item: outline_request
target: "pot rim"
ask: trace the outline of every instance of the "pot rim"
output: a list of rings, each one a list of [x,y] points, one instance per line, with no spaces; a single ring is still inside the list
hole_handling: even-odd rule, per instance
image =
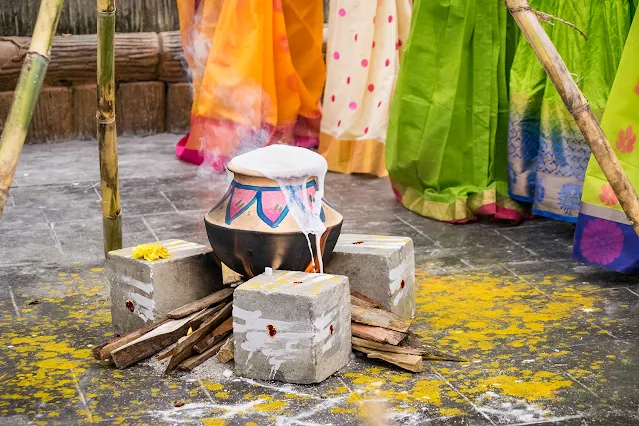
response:
[[[231,164],[228,164],[227,169],[233,173],[236,174],[253,177],[267,179],[271,181],[276,182],[276,181],[266,176],[261,173],[255,171],[249,170],[239,166]],[[317,176],[313,175],[309,175],[311,176],[307,176],[307,180],[310,179],[317,179]]]

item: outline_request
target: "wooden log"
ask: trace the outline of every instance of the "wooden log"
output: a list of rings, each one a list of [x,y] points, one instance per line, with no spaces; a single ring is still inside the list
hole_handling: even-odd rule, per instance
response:
[[[189,74],[181,42],[180,31],[160,32],[159,37],[161,49],[161,59],[158,79],[168,83],[185,83],[189,82]]]
[[[351,304],[362,307],[367,308],[386,309],[382,305],[355,291],[351,291]]]
[[[168,319],[165,319],[165,320],[153,323],[139,329],[133,331],[123,336],[113,338],[101,345],[95,347],[92,351],[94,357],[99,360],[106,360],[111,358],[111,352],[135,340],[171,320]]]
[[[379,359],[400,367],[411,372],[423,372],[423,366],[422,357],[418,355],[402,354],[379,351],[364,347],[357,346],[353,346],[353,349],[366,354],[368,358],[375,359]]]
[[[554,45],[539,22],[538,16],[531,8],[527,0],[506,0],[507,7],[544,68],[566,107],[573,117],[609,183],[635,232],[639,235],[639,198],[624,170],[621,166],[602,129],[590,108],[589,104],[577,85]]]
[[[73,131],[76,138],[86,140],[94,140],[96,137],[96,123],[95,110],[97,95],[97,91],[96,84],[84,84],[72,87],[73,93],[73,114],[72,118],[73,124]]]
[[[405,333],[407,333],[411,325],[411,321],[403,319],[400,317],[390,312],[381,309],[364,307],[351,305],[351,320],[363,324],[384,328]]]
[[[164,132],[166,102],[165,83],[157,81],[147,81],[143,82],[120,83],[116,97],[116,109],[118,113],[116,117],[118,133],[124,134],[147,135],[160,133]]]
[[[119,368],[125,368],[160,351],[170,345],[177,342],[181,337],[185,335],[190,325],[191,320],[196,314],[177,320],[169,321],[131,342],[111,352],[111,356],[115,364]]]
[[[234,350],[233,335],[230,335],[223,344],[218,353],[217,358],[218,362],[222,363],[226,363],[233,359],[234,359]]]
[[[225,288],[221,290],[203,298],[178,308],[166,314],[168,318],[178,319],[196,312],[215,304],[225,301],[232,297],[233,289]]]
[[[43,87],[41,91],[34,109],[31,124],[26,136],[25,143],[29,144],[50,142],[62,139],[68,139],[74,137],[75,133],[72,117],[73,113],[73,94],[71,88],[61,87]],[[11,106],[14,94],[12,91],[0,92],[0,132],[2,132]],[[94,134],[95,132],[95,114],[93,114],[94,120]],[[95,107],[95,97],[93,103],[93,110]]]
[[[380,343],[387,343],[393,345],[399,345],[406,336],[407,334],[379,327],[377,327],[351,322],[352,335],[358,337]]]
[[[187,359],[180,364],[178,368],[181,370],[190,372],[196,367],[200,365],[207,360],[216,355],[217,355],[220,349],[224,345],[224,340],[219,342],[202,353]]]
[[[52,86],[95,83],[96,79],[97,49],[97,37],[94,33],[89,35],[55,36],[51,52],[51,61],[45,79],[46,84]],[[119,82],[134,81],[156,81],[159,73],[161,51],[159,39],[157,33],[117,33],[115,37],[115,80]],[[19,37],[0,37],[0,48],[4,45],[14,45],[14,56],[0,63],[0,90],[14,90],[30,39]]]
[[[173,355],[165,371],[167,374],[174,370],[181,363],[195,353],[194,346],[196,344],[204,338],[209,332],[217,327],[224,322],[224,321],[232,311],[232,305],[230,303],[212,317],[206,320],[198,329],[188,336],[181,342],[177,344],[173,350]]]
[[[168,85],[167,91],[166,110],[166,131],[173,133],[183,133],[187,132],[190,126],[191,112],[193,100],[191,85],[187,83],[174,83]]]
[[[179,29],[179,16],[177,10],[177,3],[173,0],[117,0],[116,32],[170,31]],[[39,2],[35,1],[27,1],[9,0],[0,2],[0,34],[28,35],[32,34],[38,10]],[[95,3],[84,0],[65,0],[58,28],[58,33],[85,34],[95,33],[97,25]]]

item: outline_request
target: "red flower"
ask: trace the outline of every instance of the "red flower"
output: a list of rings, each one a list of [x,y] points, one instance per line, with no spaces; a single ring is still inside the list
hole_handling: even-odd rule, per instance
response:
[[[601,186],[601,190],[602,190],[601,194],[599,195],[599,199],[605,204],[608,206],[613,206],[619,203],[617,197],[609,184],[606,183]]]
[[[618,135],[618,139],[616,142],[616,148],[622,153],[631,153],[634,149],[634,145],[636,141],[636,136],[633,132],[633,127],[631,124],[627,129],[619,131]]]

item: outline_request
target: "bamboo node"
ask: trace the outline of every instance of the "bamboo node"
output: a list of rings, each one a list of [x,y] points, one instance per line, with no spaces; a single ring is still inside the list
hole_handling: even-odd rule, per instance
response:
[[[568,108],[569,112],[574,116],[581,113],[585,111],[589,111],[590,109],[589,103],[585,103],[577,106],[573,108]]]
[[[543,12],[533,9],[529,6],[521,6],[523,7],[509,8],[511,14],[529,11],[535,14],[539,20],[549,23],[550,25],[554,25],[551,19],[564,24],[572,28],[581,34],[580,35],[588,42],[588,36],[575,25],[570,22],[565,20]]]
[[[98,9],[97,10],[98,14],[102,16],[112,16],[116,14],[117,9],[115,6],[114,9],[110,11],[105,11]]]
[[[98,125],[99,124],[110,124],[115,122],[116,121],[115,114],[113,117],[106,119],[102,119],[98,117],[96,117]]]

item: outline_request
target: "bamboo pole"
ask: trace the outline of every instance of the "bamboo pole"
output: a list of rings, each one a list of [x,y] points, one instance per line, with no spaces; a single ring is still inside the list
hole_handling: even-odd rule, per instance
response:
[[[639,236],[639,198],[625,172],[621,166],[604,133],[592,112],[586,99],[578,87],[554,45],[541,25],[536,12],[532,10],[527,0],[505,0],[506,5],[535,53],[558,92],[568,110],[574,118],[579,128],[618,199],[629,222]]]
[[[120,200],[118,177],[117,138],[115,116],[115,83],[114,79],[115,57],[114,52],[115,18],[116,11],[115,0],[97,0],[98,21],[97,64],[97,136],[98,140],[102,199],[104,255],[110,251],[122,248],[122,230]]]
[[[14,93],[13,102],[0,139],[0,217],[2,216],[19,158],[30,124],[34,108],[37,101],[50,59],[50,50],[59,20],[64,0],[42,0],[28,53],[25,58],[19,80]]]

